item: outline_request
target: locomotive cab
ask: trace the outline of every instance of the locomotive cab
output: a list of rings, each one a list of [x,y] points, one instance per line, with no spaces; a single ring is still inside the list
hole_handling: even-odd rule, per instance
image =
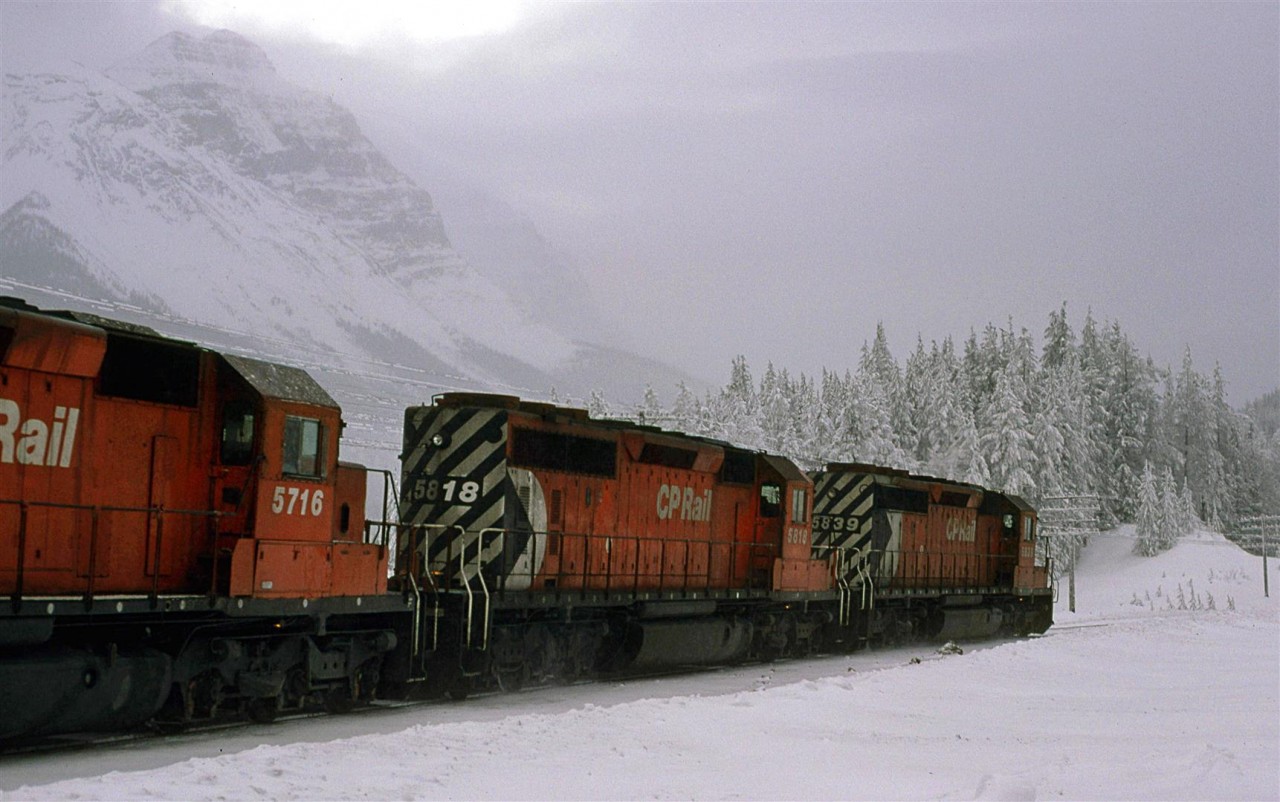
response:
[[[338,405],[304,371],[228,354],[219,366],[220,405],[212,490],[215,508],[222,514],[217,528],[220,563],[229,563],[223,582],[229,595],[271,598],[369,594],[384,592],[387,557],[384,548],[361,542],[365,486],[364,469],[337,461],[341,423]]]
[[[828,555],[814,556],[811,552],[813,482],[789,460],[761,453],[758,492],[760,500],[756,543],[769,545],[767,553],[771,558],[771,587],[776,590],[790,591],[821,590],[829,586],[830,566]]]

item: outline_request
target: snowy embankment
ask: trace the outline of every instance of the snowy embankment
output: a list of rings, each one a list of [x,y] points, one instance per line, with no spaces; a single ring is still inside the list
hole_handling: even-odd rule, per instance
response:
[[[1077,614],[1067,612],[1064,586],[1055,628],[1042,638],[967,646],[965,654],[944,657],[923,647],[706,673],[665,680],[556,689],[364,717],[302,722],[86,755],[13,759],[0,764],[0,799],[690,799],[1280,799],[1280,570],[1270,561],[1273,598],[1263,598],[1261,562],[1211,534],[1187,540],[1155,559],[1131,556],[1132,538],[1122,534],[1094,538],[1077,572]]]

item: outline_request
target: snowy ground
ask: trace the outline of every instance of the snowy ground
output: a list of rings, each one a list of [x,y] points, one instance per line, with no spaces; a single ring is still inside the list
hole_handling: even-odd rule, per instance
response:
[[[1075,799],[1280,799],[1280,560],[1270,560],[1272,598],[1263,598],[1262,562],[1214,535],[1201,535],[1154,559],[1131,556],[1132,538],[1121,534],[1093,538],[1077,574],[1076,614],[1068,612],[1064,582],[1055,628],[1042,638],[968,645],[963,655],[944,656],[920,647],[703,673],[681,678],[560,688],[366,716],[312,720],[73,754],[0,759],[0,800],[93,799]]]

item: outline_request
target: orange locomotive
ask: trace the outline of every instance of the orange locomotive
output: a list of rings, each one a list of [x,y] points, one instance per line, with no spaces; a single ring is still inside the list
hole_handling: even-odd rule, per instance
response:
[[[436,673],[456,691],[496,679],[503,685],[590,673],[671,664],[721,663],[783,648],[786,627],[810,645],[827,615],[773,610],[784,596],[800,600],[806,593],[832,597],[829,560],[812,558],[809,542],[812,482],[789,461],[720,443],[622,422],[589,420],[585,412],[495,395],[455,393],[406,412],[398,581],[428,595],[423,607],[440,609],[443,628],[430,636]]]
[[[852,590],[871,638],[910,636],[945,639],[987,637],[1002,631],[1024,633],[1045,631],[1052,622],[1052,593],[1044,557],[1037,558],[1036,512],[1021,499],[967,484],[868,465],[835,463],[815,474],[815,547],[836,552],[835,580]]]
[[[813,481],[787,459],[624,422],[590,420],[585,412],[495,395],[453,393],[406,412],[397,583],[423,597],[422,610],[437,610],[419,671],[459,692],[495,681],[503,685],[609,670],[724,662],[857,646],[870,640],[915,636],[959,637],[1044,630],[1051,623],[1051,596],[1044,567],[1034,567],[1034,511],[1018,500],[973,486],[864,466],[830,466]],[[1025,526],[1027,549],[1009,534]]]
[[[140,327],[74,312],[44,313],[12,299],[0,299],[0,597],[0,737],[43,731],[123,728],[163,713],[174,721],[198,719],[232,707],[248,708],[261,717],[320,695],[338,699],[369,693],[378,656],[393,646],[392,629],[361,618],[357,630],[344,632],[344,617],[379,609],[400,613],[404,603],[386,595],[387,548],[364,542],[364,469],[337,462],[341,414],[336,403],[303,371],[250,359],[221,355]]]

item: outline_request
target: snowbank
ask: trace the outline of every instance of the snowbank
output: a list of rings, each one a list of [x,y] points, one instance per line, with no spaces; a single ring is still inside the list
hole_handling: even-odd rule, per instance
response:
[[[1150,559],[1132,554],[1136,538],[1132,524],[1093,538],[1081,554],[1076,580],[1076,613],[1069,612],[1068,581],[1063,577],[1054,617],[1058,625],[1098,618],[1134,617],[1144,613],[1214,609],[1222,611],[1254,609],[1275,611],[1280,590],[1277,581],[1280,559],[1269,559],[1271,599],[1263,596],[1262,559],[1244,552],[1220,534],[1200,531],[1180,540],[1171,550]]]
[[[1156,559],[1131,557],[1131,537],[1097,537],[1086,551],[1077,576],[1077,614],[1060,613],[1060,623],[1044,637],[977,646],[947,657],[925,647],[771,666],[758,666],[652,682],[580,686],[369,717],[298,723],[131,750],[107,750],[77,759],[39,758],[0,764],[0,800],[87,799],[1069,799],[1280,799],[1280,630],[1275,599],[1262,599],[1261,561],[1216,538],[1190,539]],[[1188,609],[1146,603],[1146,592],[1163,601],[1181,584]],[[114,771],[120,764],[151,762],[146,770]],[[215,744],[229,753],[190,758],[191,751],[208,754]],[[1190,609],[1191,585],[1202,609]]]

